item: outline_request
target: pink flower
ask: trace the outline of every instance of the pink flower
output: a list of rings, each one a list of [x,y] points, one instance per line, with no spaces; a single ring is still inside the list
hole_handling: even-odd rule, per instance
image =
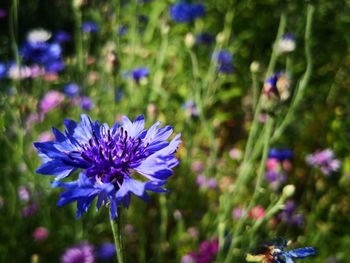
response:
[[[34,240],[39,242],[42,241],[46,240],[49,234],[49,232],[47,228],[45,227],[38,227],[34,230],[33,235]]]
[[[232,218],[237,220],[241,218],[243,215],[243,209],[239,207],[237,207],[233,209],[232,214]]]
[[[273,158],[269,158],[267,161],[266,166],[268,171],[276,171],[278,169],[279,165],[279,161],[277,159]]]
[[[260,205],[253,207],[249,212],[249,217],[255,220],[257,220],[262,219],[265,215],[266,214],[265,209],[261,206]]]
[[[57,91],[52,90],[52,91],[47,92],[44,97],[40,102],[40,105],[39,105],[41,113],[44,114],[59,106],[63,101],[64,99],[64,94],[61,93]]]

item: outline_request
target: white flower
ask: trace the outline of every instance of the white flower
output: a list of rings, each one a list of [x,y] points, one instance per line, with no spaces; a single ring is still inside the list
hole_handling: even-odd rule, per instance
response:
[[[33,43],[41,42],[45,42],[51,38],[51,32],[50,32],[46,30],[42,29],[38,28],[40,29],[35,29],[30,31],[27,35],[27,41]]]

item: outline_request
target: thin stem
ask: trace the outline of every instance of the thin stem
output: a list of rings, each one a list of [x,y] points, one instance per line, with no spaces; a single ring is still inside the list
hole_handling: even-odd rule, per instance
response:
[[[274,118],[269,118],[266,124],[264,131],[264,142],[262,158],[261,159],[257,177],[254,189],[254,193],[248,205],[244,214],[240,220],[233,235],[233,239],[232,239],[227,257],[225,260],[226,263],[232,262],[233,255],[233,251],[234,246],[237,242],[244,226],[248,215],[248,211],[252,208],[255,203],[257,198],[261,191],[261,186],[265,170],[265,167],[269,149],[271,136],[273,130],[274,122]]]
[[[284,33],[287,21],[287,17],[285,13],[286,12],[282,12],[280,19],[279,27],[278,30],[276,38],[270,60],[267,71],[266,75],[266,79],[272,74],[275,68],[276,62],[277,62],[278,54],[277,50],[276,45],[281,38]]]
[[[120,209],[118,209],[119,214],[118,215],[114,220],[112,218],[110,221],[113,234],[116,251],[118,261],[117,259],[117,262],[119,263],[123,263],[126,261],[124,260],[123,241],[122,231],[121,216]]]
[[[282,122],[276,130],[273,136],[273,141],[277,140],[283,133],[287,126],[291,123],[294,118],[294,114],[302,99],[304,95],[305,89],[309,82],[312,73],[313,63],[311,48],[311,42],[312,24],[314,11],[314,7],[309,3],[307,10],[306,26],[305,35],[305,53],[307,65],[305,72],[297,87],[297,90],[290,107],[287,113]]]

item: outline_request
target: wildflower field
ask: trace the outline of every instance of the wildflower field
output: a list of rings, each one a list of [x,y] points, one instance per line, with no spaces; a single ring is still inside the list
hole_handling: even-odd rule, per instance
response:
[[[236,263],[247,262],[280,263],[306,262],[349,263],[350,257],[350,0],[327,1],[231,0],[178,1],[172,0],[55,0],[5,0],[0,2],[0,246],[0,262],[51,262],[74,263],[109,262],[190,263]]]

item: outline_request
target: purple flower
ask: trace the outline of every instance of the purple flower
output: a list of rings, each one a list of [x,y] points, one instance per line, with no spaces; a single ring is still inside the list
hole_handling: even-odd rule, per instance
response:
[[[0,79],[4,78],[7,74],[7,67],[4,63],[0,63]]]
[[[7,15],[7,11],[3,9],[0,9],[0,19],[3,18],[5,18]]]
[[[64,99],[64,95],[61,93],[57,91],[52,90],[52,91],[47,92],[44,97],[40,102],[39,109],[40,107],[40,112],[44,114],[59,106],[63,101]]]
[[[21,215],[24,217],[28,217],[33,215],[38,211],[39,207],[36,203],[34,203],[30,205],[25,207],[21,210]]]
[[[292,159],[293,157],[293,152],[291,150],[287,149],[280,149],[272,148],[269,150],[268,157],[268,158],[272,158],[276,159],[280,161],[283,161],[287,159]]]
[[[80,98],[80,104],[82,109],[86,111],[90,111],[95,105],[93,101],[88,97],[86,96],[84,96]]]
[[[62,48],[58,43],[38,42],[26,42],[20,49],[20,53],[24,62],[28,62],[36,64],[41,65],[49,72],[58,72],[64,70],[64,64],[61,57],[62,53]]]
[[[175,22],[182,23],[186,23],[191,22],[205,14],[205,9],[203,5],[199,3],[200,4],[193,4],[182,2],[175,4],[171,6],[170,11],[170,15]]]
[[[85,33],[96,33],[100,30],[99,29],[96,23],[92,21],[86,21],[82,23],[82,31]]]
[[[64,86],[64,90],[65,94],[69,97],[75,97],[79,95],[80,89],[79,85],[75,83],[69,83]]]
[[[330,149],[325,149],[325,150],[314,152],[316,153],[307,155],[306,160],[307,164],[314,167],[319,168],[322,173],[327,176],[328,175],[339,170],[340,166],[340,161],[336,159],[334,159],[334,152]]]
[[[64,253],[61,259],[61,263],[92,263],[95,261],[94,252],[94,247],[91,245],[87,243],[82,243],[82,244],[68,248]]]
[[[113,259],[113,258],[116,254],[115,245],[112,243],[111,243],[108,242],[103,244],[97,249],[96,256],[98,259],[106,261],[109,260]]]
[[[190,117],[194,118],[199,116],[199,112],[196,104],[193,100],[189,99],[191,100],[188,100],[184,103],[183,103],[181,107],[186,110],[187,115]]]
[[[144,129],[145,118],[140,114],[133,123],[124,115],[122,119],[122,124],[116,122],[111,129],[107,124],[100,125],[98,121],[92,122],[88,115],[81,115],[80,124],[67,118],[64,122],[67,130],[63,133],[53,127],[53,131],[56,141],[50,142],[38,142],[34,144],[43,160],[43,163],[36,172],[46,175],[52,175],[56,176],[55,180],[52,185],[54,187],[58,186],[67,190],[61,194],[58,204],[60,206],[77,201],[77,215],[78,219],[89,208],[94,198],[97,198],[97,209],[108,202],[110,203],[111,218],[115,218],[117,214],[117,204],[122,203],[127,208],[130,203],[131,193],[144,200],[149,199],[146,191],[161,192],[167,191],[162,187],[173,173],[172,168],[176,166],[179,162],[174,155],[181,141],[179,133],[171,142],[166,141],[173,132],[172,126],[166,126],[158,129],[160,122],[156,123],[148,129]],[[77,169],[82,170],[77,181],[60,182],[61,179],[68,177]],[[133,171],[142,175],[146,181],[134,180]]]
[[[21,185],[18,189],[18,195],[20,199],[21,200],[25,202],[28,202],[30,199],[30,194],[27,188],[28,187],[22,186]]]
[[[206,240],[200,243],[199,250],[198,252],[192,252],[189,254],[192,258],[195,263],[209,263],[214,262],[215,258],[219,248],[218,240],[216,239],[212,240]]]
[[[148,77],[149,73],[149,69],[145,67],[139,67],[141,68],[137,68],[133,70],[132,70],[131,74],[133,79],[137,82],[138,82],[143,78],[144,78]]]
[[[56,42],[61,43],[69,42],[71,39],[71,38],[70,34],[65,31],[61,30],[55,33],[53,37]]]
[[[302,226],[304,223],[304,217],[302,214],[298,213],[296,213],[296,206],[294,201],[292,200],[290,200],[285,203],[285,206],[283,210],[278,216],[279,219],[283,222],[287,223],[288,225],[295,226]]]
[[[218,66],[217,67],[217,71],[222,73],[229,74],[233,73],[234,71],[232,54],[229,52],[225,50],[222,50],[218,52],[213,54],[213,59],[217,62]]]
[[[212,34],[205,32],[203,32],[196,35],[196,44],[210,45],[213,44],[215,39],[214,39],[213,35],[210,35]]]

